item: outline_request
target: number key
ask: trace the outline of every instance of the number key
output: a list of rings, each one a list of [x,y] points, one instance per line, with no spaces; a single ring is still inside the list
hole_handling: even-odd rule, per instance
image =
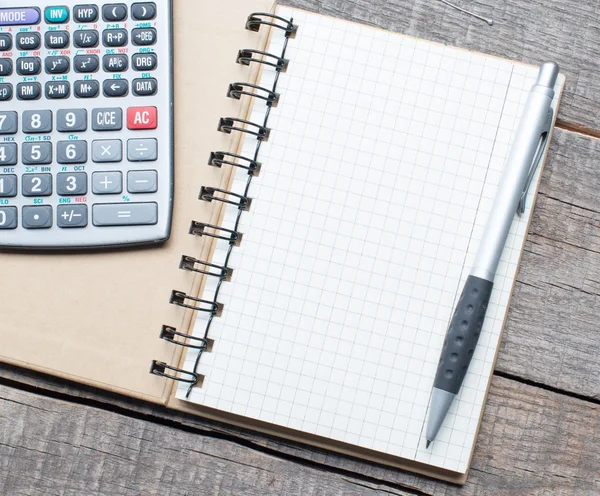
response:
[[[73,141],[59,141],[57,144],[57,162],[61,164],[79,164],[87,162],[87,142],[85,141],[71,140]]]
[[[87,130],[87,109],[73,109],[71,110],[59,110],[57,114],[57,130],[60,132],[82,132]]]
[[[29,197],[33,197],[48,196],[52,195],[52,178],[51,174],[26,174],[22,176],[22,195]]]
[[[87,173],[58,173],[56,185],[58,195],[65,196],[81,196],[87,194]]]
[[[53,128],[52,123],[52,111],[48,110],[41,110],[37,111],[27,111],[23,112],[23,132],[27,134],[32,134],[47,133],[51,132]]]
[[[0,143],[0,165],[17,165],[17,143]]]
[[[0,111],[0,135],[16,134],[18,127],[18,121],[17,112],[13,111]]]
[[[0,197],[15,197],[17,194],[17,175],[0,175]]]
[[[26,165],[31,165],[50,164],[52,160],[52,144],[49,142],[27,142],[22,144],[22,162]]]
[[[0,229],[15,229],[17,226],[17,207],[0,207]]]

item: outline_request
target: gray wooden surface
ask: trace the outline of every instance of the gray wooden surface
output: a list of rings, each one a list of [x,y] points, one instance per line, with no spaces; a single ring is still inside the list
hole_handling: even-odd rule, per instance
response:
[[[496,20],[493,29],[433,0],[286,0],[282,3],[434,40],[533,63],[552,58],[560,63],[568,81],[550,154],[525,251],[468,482],[460,488],[393,469],[239,429],[0,364],[0,495],[361,495],[600,495],[600,160],[600,112],[599,3],[570,0],[455,1]]]

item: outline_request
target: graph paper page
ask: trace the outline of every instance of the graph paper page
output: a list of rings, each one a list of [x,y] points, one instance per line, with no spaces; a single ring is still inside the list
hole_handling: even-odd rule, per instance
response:
[[[288,70],[280,76],[276,92],[282,94],[267,123],[272,132],[260,151],[261,172],[250,183],[250,211],[242,213],[239,231],[244,234],[239,247],[233,247],[229,265],[233,270],[231,281],[223,283],[217,296],[224,309],[208,329],[213,351],[203,354],[197,371],[205,378],[188,399],[202,405],[462,473],[467,471],[535,195],[530,192],[527,213],[514,221],[495,280],[494,289],[482,333],[464,384],[430,450],[425,450],[425,424],[437,364],[452,310],[472,265],[526,98],[538,72],[536,68],[297,10],[280,7],[279,15],[293,17],[300,30],[287,46]],[[232,190],[242,193],[249,175],[242,169],[236,170]],[[283,31],[274,30],[270,53],[281,53],[284,41]],[[226,206],[223,226],[233,228],[238,213],[235,207]],[[218,241],[213,263],[224,262],[229,243]],[[261,123],[265,116],[265,106],[257,103],[249,120]],[[202,336],[207,325],[206,315],[198,315],[194,334]],[[259,86],[273,87],[275,72],[266,69]],[[203,299],[213,299],[217,278],[209,278]],[[247,137],[241,154],[252,156],[257,140]],[[191,350],[183,368],[192,369],[197,354]],[[186,387],[179,388],[178,397],[184,399]]]

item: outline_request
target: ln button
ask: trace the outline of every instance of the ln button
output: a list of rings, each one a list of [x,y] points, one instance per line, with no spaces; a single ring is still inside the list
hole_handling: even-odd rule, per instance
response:
[[[155,129],[157,128],[157,107],[132,107],[128,109],[128,129],[132,130]]]

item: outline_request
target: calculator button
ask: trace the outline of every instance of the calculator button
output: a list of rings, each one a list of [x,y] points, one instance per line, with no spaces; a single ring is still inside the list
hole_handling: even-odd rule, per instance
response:
[[[107,108],[105,109],[93,109],[92,114],[92,129],[95,131],[117,131],[122,129],[122,108]]]
[[[16,134],[18,127],[18,121],[17,112],[11,111],[0,111],[0,135],[5,135]]]
[[[13,70],[13,64],[11,59],[7,58],[0,58],[0,77],[9,76],[12,74]]]
[[[59,228],[82,228],[87,226],[88,220],[87,205],[59,205],[57,208],[57,224]]]
[[[13,95],[13,88],[12,84],[8,83],[0,83],[0,101],[7,101],[11,99]]]
[[[94,204],[92,208],[93,212],[93,224],[100,227],[109,226],[155,225],[158,221],[158,207],[157,203],[152,202],[150,203],[130,203],[108,204]]]
[[[45,11],[45,18],[47,23],[52,24],[60,24],[68,22],[69,18],[69,11],[67,7],[61,6],[55,7],[48,7]]]
[[[137,54],[133,55],[132,60],[132,64],[133,68],[137,71],[151,71],[156,69],[157,65],[157,55],[153,53],[149,53],[145,54]]]
[[[129,171],[127,178],[127,188],[128,192],[133,194],[144,193],[155,193],[158,189],[158,174],[156,170],[144,170],[142,171]]]
[[[103,17],[106,22],[119,22],[125,20],[127,16],[127,8],[125,4],[110,4],[103,6],[102,12]]]
[[[97,140],[92,142],[92,160],[97,163],[114,162],[122,162],[122,142],[119,140]]]
[[[136,96],[152,96],[156,94],[158,89],[158,84],[156,78],[142,78],[133,80],[133,94]]]
[[[127,44],[128,40],[128,33],[126,29],[108,29],[103,32],[103,42],[104,46],[109,47],[121,47]]]
[[[128,129],[132,130],[155,129],[157,128],[157,107],[132,107],[128,109]]]
[[[66,48],[69,44],[70,40],[70,35],[68,31],[50,31],[45,33],[45,44],[46,48],[51,49],[62,49]]]
[[[87,162],[87,141],[71,140],[69,141],[58,141],[56,152],[57,158],[57,162],[61,164],[81,164]]]
[[[131,10],[131,14],[134,19],[140,21],[145,21],[154,19],[157,11],[155,3],[151,2],[146,2],[142,3],[137,3],[132,5]]]
[[[70,60],[68,57],[60,56],[48,56],[45,61],[46,73],[51,74],[64,74],[70,71]]]
[[[75,95],[79,98],[94,98],[98,96],[99,92],[99,82],[94,80],[89,80],[87,81],[76,81],[74,84],[74,89]]]
[[[0,165],[16,165],[17,163],[18,148],[16,143],[0,143]]]
[[[53,220],[52,217],[52,206],[24,206],[22,210],[22,224],[25,229],[47,229],[52,227]]]
[[[118,80],[105,80],[103,84],[103,92],[106,97],[122,97],[128,94],[129,90],[129,85],[127,80],[122,79]]]
[[[15,197],[17,194],[17,175],[0,175],[0,197]]]
[[[83,73],[92,73],[97,71],[99,67],[99,57],[96,55],[79,55],[74,57],[74,67],[76,72]]]
[[[23,57],[18,59],[17,60],[17,73],[22,76],[36,75],[40,74],[41,70],[41,59],[38,57]]]
[[[23,33],[18,33],[16,37],[16,45],[18,50],[26,51],[39,49],[41,45],[41,37],[40,33],[34,32],[25,32]]]
[[[83,23],[93,23],[97,21],[99,14],[98,7],[94,5],[78,5],[73,8],[73,16],[76,22]]]
[[[36,8],[2,8],[0,11],[0,26],[27,25],[33,25],[39,23],[40,19],[40,11]]]
[[[60,132],[82,132],[87,130],[87,109],[73,109],[71,110],[59,110],[57,113],[57,130]]]
[[[22,125],[24,133],[29,134],[49,133],[53,130],[52,121],[52,112],[49,110],[41,110],[37,111],[24,111],[22,117],[23,121]]]
[[[12,35],[8,33],[0,33],[0,52],[7,51],[11,49],[12,47]]]
[[[19,83],[17,86],[17,98],[21,100],[36,100],[40,98],[42,90],[41,88],[41,84],[36,82],[30,83]]]
[[[130,139],[127,143],[127,148],[128,160],[133,162],[150,161],[156,161],[158,157],[158,145],[156,139]]]
[[[50,196],[52,193],[52,178],[51,174],[26,174],[22,176],[22,193],[24,196],[31,197]]]
[[[0,207],[0,229],[15,229],[18,223],[17,218],[17,207]]]
[[[87,174],[82,172],[76,173],[58,173],[57,175],[56,184],[57,194],[61,196],[81,196],[87,194]]]
[[[62,99],[70,97],[70,84],[68,81],[54,82],[48,81],[45,87],[46,97],[49,99]]]
[[[141,46],[147,46],[152,45],[156,43],[157,35],[156,29],[152,28],[138,28],[132,30],[132,37],[134,45]]]
[[[76,30],[73,35],[73,42],[76,47],[81,48],[93,48],[97,46],[99,42],[99,35],[98,31],[94,30]]]
[[[37,143],[27,142],[22,144],[22,162],[26,165],[39,165],[50,164],[52,161],[52,146],[50,142],[41,142]]]
[[[120,54],[118,55],[105,55],[103,58],[103,67],[106,72],[122,72],[128,70],[128,56]]]
[[[94,194],[102,195],[105,194],[118,194],[122,192],[122,173],[119,171],[111,171],[109,172],[95,172],[92,176],[92,190]]]

